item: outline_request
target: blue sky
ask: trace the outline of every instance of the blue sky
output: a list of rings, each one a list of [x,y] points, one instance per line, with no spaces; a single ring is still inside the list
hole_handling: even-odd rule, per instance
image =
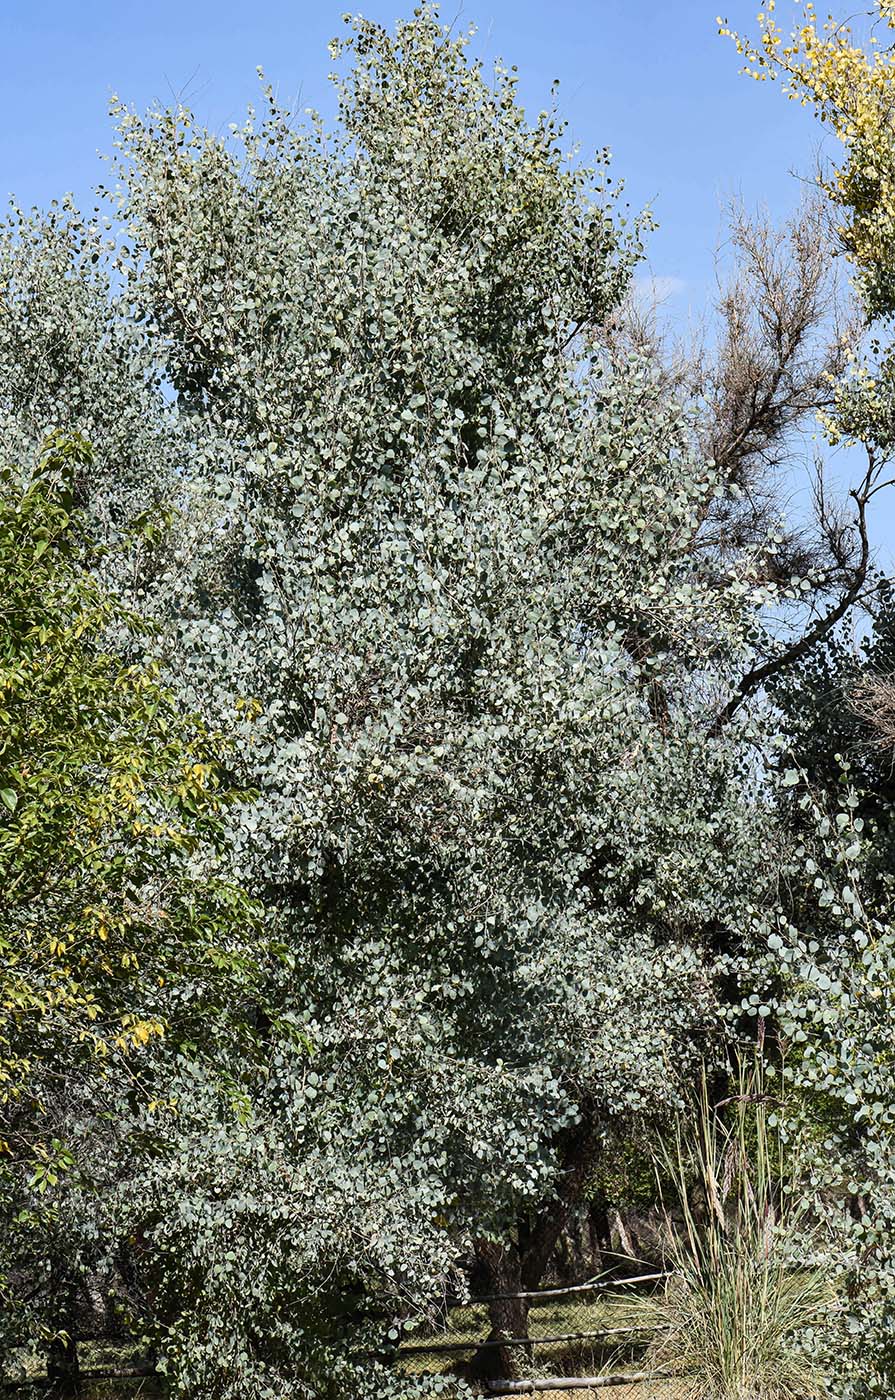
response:
[[[535,111],[546,103],[552,79],[560,79],[560,105],[583,152],[609,144],[634,204],[653,202],[661,226],[650,247],[655,276],[675,279],[678,303],[700,307],[712,285],[714,251],[722,232],[722,202],[739,194],[750,204],[764,201],[775,215],[789,211],[799,197],[794,172],[811,173],[819,130],[806,111],[784,102],[777,91],[738,76],[738,55],[715,31],[719,0],[540,0],[466,0],[442,7],[444,18],[477,25],[479,52],[519,65],[523,98]],[[213,127],[237,120],[256,91],[255,67],[262,64],[283,98],[327,111],[330,106],[326,41],[341,30],[345,4],[327,0],[192,0],[113,3],[109,0],[2,0],[7,55],[0,97],[0,195],[15,193],[25,204],[40,203],[67,189],[84,198],[103,175],[97,151],[109,150],[111,135],[105,109],[112,90],[141,108],[156,98],[184,96]],[[400,0],[374,0],[360,7],[367,17],[390,23],[402,12]],[[731,0],[725,13],[734,25],[749,26],[755,9],[754,0]]]
[[[560,106],[583,153],[608,144],[633,206],[651,202],[660,225],[649,244],[649,269],[669,293],[666,313],[682,320],[702,313],[715,285],[715,257],[724,237],[723,205],[734,197],[784,218],[798,203],[801,181],[812,176],[820,146],[820,129],[806,110],[784,100],[777,89],[739,75],[740,61],[730,41],[719,38],[715,18],[720,6],[734,28],[752,27],[757,0],[463,0],[441,9],[457,25],[477,24],[479,53],[518,65],[522,98],[534,111],[546,104],[552,80],[560,79]],[[26,206],[71,190],[83,204],[105,173],[98,152],[109,151],[113,134],[105,111],[112,91],[141,108],[155,99],[183,98],[213,128],[238,119],[257,92],[256,66],[262,65],[283,99],[331,112],[326,42],[341,30],[345,4],[327,0],[152,0],[136,4],[131,0],[1,0],[6,57],[0,95],[0,198],[11,192]],[[359,7],[367,17],[389,23],[411,8],[412,0],[371,0]],[[886,555],[895,515],[889,510],[874,533]]]

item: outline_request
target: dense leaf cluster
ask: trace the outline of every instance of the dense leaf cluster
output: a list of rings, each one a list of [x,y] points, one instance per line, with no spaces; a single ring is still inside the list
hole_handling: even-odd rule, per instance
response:
[[[787,870],[767,706],[729,708],[775,599],[799,588],[767,568],[776,544],[759,530],[720,547],[707,525],[736,513],[739,485],[700,452],[692,414],[651,353],[620,353],[607,328],[627,297],[645,220],[627,226],[604,161],[591,170],[565,159],[554,115],[525,118],[511,70],[487,76],[427,7],[391,34],[359,19],[333,57],[347,60],[336,132],[296,123],[272,99],[227,137],[207,132],[183,109],[138,115],[116,104],[119,148],[113,215],[104,227],[65,207],[11,218],[0,240],[0,427],[21,472],[56,423],[89,436],[94,451],[68,453],[65,515],[42,484],[9,479],[0,553],[21,616],[3,642],[10,715],[0,859],[61,861],[65,912],[36,881],[41,944],[16,899],[8,994],[37,998],[16,1011],[8,1077],[28,1068],[51,1079],[64,1052],[79,1057],[100,1018],[118,1018],[102,1060],[55,1080],[52,1131],[69,1170],[26,1176],[18,1147],[8,1201],[25,1234],[6,1286],[24,1293],[42,1268],[45,1314],[100,1276],[151,1342],[177,1393],[230,1400],[351,1393],[410,1395],[385,1366],[387,1338],[462,1284],[456,1265],[473,1251],[503,1269],[527,1218],[543,1253],[569,1181],[588,1177],[562,1153],[661,1123],[682,1101],[700,1063],[723,1056],[726,1002],[747,979],[743,1021],[794,1018],[780,979],[780,873]],[[86,560],[65,555],[70,509],[104,547]],[[60,1039],[30,1050],[51,990],[59,989]],[[26,761],[38,732],[49,737],[43,778]],[[244,794],[219,810],[212,783]],[[153,619],[149,630],[128,626],[128,609]]]

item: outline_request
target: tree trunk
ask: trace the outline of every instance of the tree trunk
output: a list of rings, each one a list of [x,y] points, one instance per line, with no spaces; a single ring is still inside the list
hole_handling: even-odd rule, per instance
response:
[[[573,1211],[580,1201],[588,1182],[593,1164],[597,1140],[595,1118],[591,1110],[585,1106],[580,1122],[567,1131],[560,1145],[560,1176],[555,1197],[542,1208],[525,1234],[522,1253],[520,1274],[523,1288],[530,1291],[539,1287],[561,1234],[566,1227]]]
[[[591,1203],[588,1213],[588,1230],[592,1273],[607,1267],[606,1261],[612,1250],[611,1233],[608,1205],[605,1195],[601,1192]]]
[[[485,1295],[508,1295],[522,1292],[519,1253],[515,1244],[480,1239],[476,1244],[476,1259],[485,1282]],[[482,1379],[521,1379],[531,1361],[531,1346],[488,1346],[478,1349],[470,1364],[471,1376]],[[490,1322],[489,1344],[506,1338],[528,1338],[528,1305],[526,1300],[515,1297],[491,1296],[488,1303]]]
[[[476,1242],[476,1260],[485,1284],[485,1295],[508,1295],[538,1289],[558,1241],[587,1185],[596,1149],[596,1119],[589,1107],[584,1107],[580,1121],[565,1134],[559,1148],[561,1172],[555,1197],[531,1220],[519,1219],[517,1243],[480,1240]],[[532,1347],[526,1345],[510,1347],[489,1346],[478,1349],[471,1364],[471,1375],[477,1378],[513,1380],[522,1378],[521,1370],[532,1362]],[[488,1342],[497,1342],[504,1338],[528,1338],[528,1300],[516,1297],[496,1297],[488,1302],[491,1327]]]
[[[74,1338],[70,1335],[54,1338],[49,1347],[47,1359],[47,1377],[53,1388],[53,1394],[61,1396],[76,1395],[79,1389],[80,1375],[77,1348]],[[71,1325],[70,1318],[66,1325]]]
[[[76,1323],[76,1284],[63,1265],[55,1260],[51,1267],[51,1295],[59,1331],[64,1334],[53,1338],[49,1345],[47,1356],[47,1377],[56,1395],[65,1396],[77,1394],[80,1380],[77,1346],[75,1339]]]

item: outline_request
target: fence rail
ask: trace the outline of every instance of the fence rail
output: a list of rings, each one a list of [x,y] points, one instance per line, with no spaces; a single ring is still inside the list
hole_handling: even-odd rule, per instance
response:
[[[581,1378],[559,1377],[536,1378],[517,1381],[493,1381],[488,1388],[493,1395],[529,1394],[546,1391],[605,1388],[626,1385],[637,1385],[663,1379],[674,1379],[676,1373],[669,1372],[642,1371],[631,1373],[619,1373]]]
[[[666,1271],[655,1270],[635,1275],[593,1278],[580,1284],[481,1295],[468,1300],[449,1300],[447,1314],[428,1334],[398,1348],[397,1361],[407,1374],[442,1374],[487,1376],[490,1356],[494,1356],[494,1378],[483,1380],[487,1393],[494,1396],[578,1390],[593,1390],[622,1385],[639,1385],[648,1380],[664,1381],[666,1376],[639,1367],[650,1329],[619,1315],[612,1294],[659,1285],[672,1275]],[[492,1304],[522,1302],[529,1317],[525,1335],[507,1335],[495,1328]],[[520,1377],[520,1365],[508,1362],[508,1350],[525,1348],[532,1375]],[[504,1351],[502,1366],[496,1353]]]
[[[646,1274],[609,1279],[600,1278],[580,1284],[563,1287],[484,1295],[469,1300],[470,1303],[485,1304],[494,1301],[528,1300],[557,1298],[579,1293],[615,1290],[627,1286],[666,1279],[671,1276],[668,1272],[655,1272]]]

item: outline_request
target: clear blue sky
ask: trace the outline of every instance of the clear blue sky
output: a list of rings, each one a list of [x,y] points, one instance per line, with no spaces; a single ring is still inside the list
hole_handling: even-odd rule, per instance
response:
[[[808,112],[784,100],[777,88],[739,76],[740,61],[730,41],[718,38],[715,18],[720,8],[734,27],[751,28],[758,0],[462,0],[441,10],[458,25],[477,24],[479,52],[518,65],[522,98],[534,111],[545,105],[552,80],[560,79],[560,106],[583,153],[609,144],[633,205],[652,203],[660,224],[649,245],[650,268],[672,291],[667,306],[669,316],[701,315],[714,286],[716,251],[723,237],[723,205],[733,196],[782,218],[797,205],[801,178],[812,176],[819,147],[819,128]],[[262,65],[284,99],[331,112],[326,41],[342,30],[341,14],[351,6],[332,0],[130,0],[0,0],[6,44],[0,99],[0,197],[13,192],[27,206],[70,190],[84,203],[105,172],[98,153],[110,150],[111,130],[105,110],[112,91],[141,108],[157,98],[182,97],[213,128],[238,119],[257,92],[256,65]],[[359,7],[367,17],[389,23],[412,8],[411,0],[371,0]],[[887,511],[888,525],[875,533],[883,552],[889,554],[895,511]]]

